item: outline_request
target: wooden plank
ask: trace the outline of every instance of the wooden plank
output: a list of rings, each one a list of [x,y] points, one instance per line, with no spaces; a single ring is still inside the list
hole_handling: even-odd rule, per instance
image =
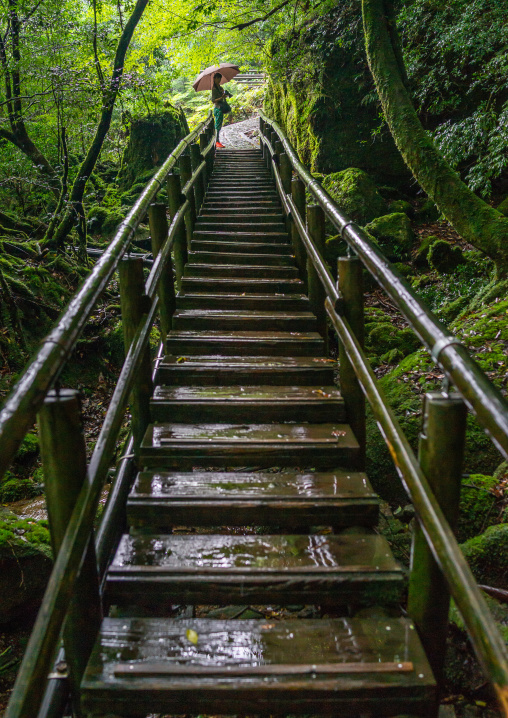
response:
[[[215,331],[209,330],[205,332],[195,331],[173,331],[169,333],[166,342],[166,352],[175,353],[181,356],[207,354],[212,355],[235,356],[246,354],[253,356],[313,356],[320,357],[323,352],[323,340],[317,332],[313,332],[239,331]]]
[[[310,312],[278,312],[258,310],[231,310],[203,309],[176,310],[173,316],[173,326],[175,330],[205,330],[212,329],[216,331],[262,331],[311,332],[316,331],[316,317]]]
[[[186,264],[184,277],[234,278],[281,279],[298,279],[298,270],[293,266],[279,266],[226,264],[194,264]]]

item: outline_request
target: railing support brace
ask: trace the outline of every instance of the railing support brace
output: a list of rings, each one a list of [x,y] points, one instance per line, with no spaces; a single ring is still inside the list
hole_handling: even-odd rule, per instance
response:
[[[76,501],[87,476],[86,450],[81,415],[81,405],[77,391],[64,389],[59,391],[50,391],[38,415],[40,445],[45,481],[45,492],[53,553],[56,557],[59,550]],[[79,573],[63,630],[65,656],[76,715],[81,715],[79,708],[79,691],[80,683],[96,638],[102,617],[95,547],[92,535],[87,546],[83,563]]]
[[[323,286],[311,260],[307,257],[307,271],[308,295],[312,310],[317,318],[317,329],[324,339],[325,345],[325,354],[328,354],[328,340],[327,317],[324,304],[326,296]],[[307,224],[309,234],[320,253],[323,254],[325,239],[325,216],[322,208],[318,205],[309,205],[307,209]]]
[[[300,277],[305,285],[305,291],[307,291],[307,253],[295,223],[293,221],[291,229],[291,235],[293,248],[297,264],[299,269]],[[293,201],[304,224],[306,221],[306,207],[305,184],[297,177],[291,180],[291,192]]]
[[[342,297],[344,315],[362,348],[364,344],[364,303],[363,280],[363,266],[358,257],[340,257],[338,261],[338,287]],[[341,393],[345,403],[347,419],[360,445],[360,449],[357,466],[358,470],[365,470],[366,430],[365,397],[353,368],[341,343],[339,347],[339,368]]]
[[[203,182],[203,172],[200,177],[194,182],[194,191],[196,214],[199,214],[203,202],[205,189]],[[195,172],[201,163],[201,156],[200,149],[198,144],[192,144],[190,147],[190,154],[192,171]]]
[[[189,202],[189,209],[186,214],[185,221],[187,236],[187,247],[190,252],[192,238],[197,215],[194,192],[192,189],[188,194],[187,199]],[[181,182],[183,188],[187,182],[191,180],[192,175],[191,158],[187,155],[181,155],[179,162]]]
[[[143,260],[134,258],[124,258],[119,265],[119,277],[122,321],[124,336],[124,347],[127,352],[134,337],[136,330],[146,311],[149,300],[144,293]],[[153,392],[149,348],[147,347],[135,378],[130,400],[131,416],[131,424],[135,450],[138,449],[150,420],[150,399]]]
[[[172,319],[176,306],[172,261],[170,255],[167,260],[165,271],[159,282],[158,293],[160,301],[159,308],[161,332],[163,341],[172,327]],[[168,225],[166,213],[166,205],[162,203],[154,203],[149,206],[149,223],[151,235],[152,252],[154,259],[158,256],[168,236]]]
[[[180,289],[185,265],[188,260],[188,254],[186,238],[185,224],[182,222],[177,231],[173,248],[174,260],[177,284],[178,289]],[[186,198],[181,194],[181,184],[179,175],[173,173],[168,176],[167,185],[167,190],[169,201],[169,209],[171,221]]]
[[[419,463],[450,526],[454,528],[458,518],[467,411],[462,399],[457,394],[449,396],[434,391],[425,396],[423,430],[420,436],[419,451]],[[415,623],[437,682],[442,680],[449,607],[449,591],[443,575],[434,559],[421,528],[417,523],[413,539],[408,602],[408,612]]]

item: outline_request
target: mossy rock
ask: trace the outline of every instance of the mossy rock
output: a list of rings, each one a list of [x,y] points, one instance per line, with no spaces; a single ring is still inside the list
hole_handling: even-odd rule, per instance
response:
[[[413,260],[415,265],[420,268],[429,268],[428,256],[429,250],[432,244],[440,239],[436,236],[432,235],[428,235],[423,237],[417,250]]]
[[[0,594],[0,624],[6,624],[16,620],[37,609],[44,593],[52,567],[49,530],[46,521],[37,521],[33,519],[24,519],[5,509],[0,508],[0,569],[2,577],[2,590]]]
[[[0,502],[6,503],[13,502],[25,499],[30,499],[39,496],[43,493],[43,486],[41,482],[35,481],[28,478],[18,478],[9,473],[0,484]]]
[[[407,278],[414,275],[414,271],[412,267],[407,264],[401,262],[397,262],[393,265],[402,277]]]
[[[365,230],[374,237],[375,237],[382,251],[387,255],[389,259],[399,259],[407,256],[411,250],[415,237],[410,221],[406,214],[399,212],[395,213],[379,216],[365,226]]]
[[[423,223],[430,223],[434,222],[438,220],[440,216],[440,212],[438,208],[433,201],[428,197],[423,203],[417,210],[415,214],[417,220]]]
[[[386,362],[390,357],[384,356],[387,352],[391,352],[396,349],[400,354],[392,354],[391,361],[399,357],[401,358],[416,351],[420,346],[420,342],[412,330],[408,328],[400,329],[395,326],[391,323],[377,323],[372,329],[367,324],[368,333],[366,339],[366,347],[369,352],[383,357]]]
[[[386,203],[378,192],[375,184],[369,175],[361,169],[355,168],[349,168],[342,171],[329,174],[324,178],[322,185],[343,210],[356,222],[363,225],[386,212]]]
[[[459,520],[457,528],[457,540],[462,543],[478,535],[490,525],[498,523],[500,519],[500,507],[496,508],[498,500],[493,491],[499,482],[492,476],[478,474],[472,474],[462,479]]]
[[[508,218],[508,195],[497,207],[496,209],[505,216],[507,216]]]
[[[177,109],[168,104],[164,112],[159,113],[132,120],[130,127],[129,141],[124,153],[121,169],[118,176],[118,185],[121,191],[127,190],[137,183],[146,183],[157,168],[161,166],[186,133],[180,113]]]
[[[449,323],[456,319],[463,311],[467,307],[469,303],[469,298],[466,296],[462,296],[452,301],[444,303],[439,311],[440,317]]]
[[[100,232],[103,226],[103,225],[109,214],[109,210],[105,207],[97,204],[94,204],[88,208],[87,215],[87,227],[89,232],[93,234]]]
[[[127,213],[127,209],[122,209],[118,208],[108,212],[102,224],[102,234],[106,236],[110,236],[114,234],[117,228],[120,223],[125,217]]]
[[[415,214],[412,206],[409,202],[400,199],[396,199],[389,202],[389,209],[391,213],[403,213],[411,217]]]
[[[482,534],[470,539],[460,546],[478,583],[501,589],[508,590],[508,522],[491,526]]]
[[[34,433],[27,433],[24,438],[16,454],[16,459],[23,459],[26,457],[33,457],[39,453],[39,444],[37,435]]]
[[[452,245],[448,242],[444,240],[439,239],[430,246],[428,254],[428,260],[431,267],[441,274],[450,274],[461,264],[465,262],[462,250],[458,247]]]

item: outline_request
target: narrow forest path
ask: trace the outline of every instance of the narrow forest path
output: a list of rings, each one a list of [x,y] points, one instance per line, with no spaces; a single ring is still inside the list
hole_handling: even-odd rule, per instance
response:
[[[229,124],[224,126],[221,131],[221,141],[228,149],[241,150],[247,150],[255,148],[259,148],[259,118],[257,115],[246,120]],[[256,133],[251,139],[250,135],[251,133]]]

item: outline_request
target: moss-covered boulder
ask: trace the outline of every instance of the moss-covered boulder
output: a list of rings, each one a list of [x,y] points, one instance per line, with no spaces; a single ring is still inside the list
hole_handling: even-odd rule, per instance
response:
[[[387,255],[389,259],[396,259],[408,256],[415,238],[408,215],[401,212],[395,212],[390,214],[377,217],[370,222],[365,226],[365,230],[376,239],[382,251]]]
[[[354,167],[366,170],[383,183],[398,184],[410,176],[385,124],[380,122],[378,104],[371,99],[375,91],[366,58],[361,19],[361,5],[357,2],[341,3],[273,41],[270,48],[269,81],[264,105],[268,115],[280,123],[305,164],[313,171],[328,173]]]
[[[386,212],[386,204],[377,189],[375,184],[369,175],[361,169],[351,167],[345,170],[328,174],[322,181],[323,186],[344,211],[356,222],[363,225]]]
[[[20,518],[4,508],[0,508],[0,574],[2,578],[2,591],[0,591],[0,624],[6,624],[37,608],[42,598],[52,566],[49,531],[46,522]]]
[[[508,217],[508,197],[507,197],[497,206],[497,210],[503,214],[504,215]]]
[[[403,213],[411,217],[414,215],[413,207],[410,203],[405,200],[400,199],[396,199],[389,202],[389,209],[391,213]]]
[[[431,267],[441,274],[449,274],[461,264],[465,262],[462,250],[458,247],[452,245],[448,242],[444,240],[439,239],[430,246],[428,254],[428,260]]]
[[[432,235],[427,235],[422,238],[414,256],[413,260],[415,265],[420,268],[429,268],[428,256],[429,250],[432,244],[433,244],[440,239],[436,236]]]
[[[504,518],[504,506],[497,488],[499,482],[494,476],[479,474],[471,474],[462,480],[459,521],[457,528],[457,538],[459,542],[464,542],[480,534],[488,527],[497,523]]]
[[[429,198],[427,198],[416,211],[415,215],[417,220],[422,223],[431,223],[437,221],[440,215],[440,211],[433,201]]]
[[[460,546],[478,583],[501,589],[508,589],[508,522],[489,527],[483,534],[470,539]]]
[[[181,114],[175,107],[167,106],[164,112],[131,120],[129,141],[124,153],[121,170],[118,176],[118,185],[122,191],[128,190],[135,184],[141,180],[145,182],[166,159],[186,133],[182,120]]]

